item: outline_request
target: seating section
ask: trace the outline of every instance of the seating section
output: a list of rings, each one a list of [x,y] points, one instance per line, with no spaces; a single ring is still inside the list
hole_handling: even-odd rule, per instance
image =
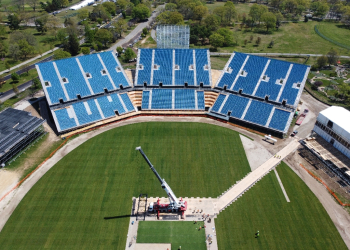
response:
[[[84,71],[84,73],[89,73],[91,77],[92,78],[88,78],[88,80],[92,89],[95,94],[99,93],[103,93],[105,88],[110,91],[114,90],[115,89],[112,84],[107,74],[103,75],[101,71],[105,69],[102,65],[96,53],[82,57],[79,57],[78,59]]]
[[[143,91],[142,96],[142,103],[141,108],[144,109],[148,109],[149,107],[149,103],[150,91]]]
[[[283,110],[279,109],[275,109],[274,113],[271,120],[269,124],[269,128],[272,128],[278,130],[283,131],[287,125],[287,121],[288,122],[290,117],[292,114],[293,113]]]
[[[143,91],[142,102],[142,109],[167,110],[204,110],[205,106],[204,99],[204,91],[198,91],[198,92],[194,89],[154,89],[150,91]],[[196,98],[197,100],[197,108],[196,105]],[[151,105],[148,104],[151,100]]]
[[[211,111],[215,112],[219,112],[219,110],[222,104],[226,97],[226,95],[222,94],[221,94],[217,97],[216,101],[211,109]]]
[[[294,106],[296,99],[301,92],[304,78],[309,66],[282,61],[251,55],[236,52],[229,62],[226,69],[223,72],[216,86],[220,88],[227,88],[239,93],[241,89],[243,94],[249,95],[261,98],[265,98],[267,95],[269,101],[275,101],[281,103],[284,99],[288,105]],[[288,74],[290,66],[293,69]],[[266,67],[266,71],[264,72],[265,67]]]
[[[233,95],[229,95],[229,96],[222,109],[220,113],[224,114],[228,114],[229,110],[231,113],[231,115],[232,117],[241,118],[246,107],[250,99],[239,96]]]
[[[68,112],[66,108],[62,108],[64,109],[55,110],[54,113],[57,121],[59,125],[61,131],[69,129],[74,127],[78,125],[76,123],[74,119],[75,118],[70,118],[68,114]]]
[[[175,85],[183,85],[187,82],[189,86],[193,86],[194,84],[194,70],[190,70],[190,66],[193,65],[193,50],[183,49],[179,49],[175,50],[175,65],[179,65],[179,70],[175,70]]]
[[[172,85],[172,81],[173,61],[173,50],[169,49],[157,49],[155,50],[154,63],[155,65],[159,65],[159,67],[156,71],[156,69],[153,70],[153,85],[159,85],[160,81],[164,85]]]
[[[128,93],[120,94],[114,93],[109,95],[99,97],[95,99],[90,99],[86,101],[82,100],[83,101],[76,102],[71,105],[72,111],[70,116],[68,113],[68,109],[64,108],[65,109],[51,110],[54,114],[59,125],[59,132],[79,126],[91,123],[103,119],[113,117],[115,116],[117,110],[119,115],[122,115],[129,112],[135,111],[135,110],[127,94]],[[79,123],[79,124],[76,123],[74,117],[74,112]],[[125,111],[124,104],[127,109]],[[100,112],[101,109],[102,115]]]
[[[307,69],[306,65],[297,64],[293,64],[293,66],[286,83],[281,96],[278,101],[281,102],[286,99],[286,103],[290,105],[294,105],[295,102],[299,92],[301,88],[299,87],[295,88],[293,88],[294,83],[295,84],[300,84],[300,87],[303,81]]]
[[[38,70],[41,74],[43,82],[42,84],[44,89],[46,89],[48,95],[50,100],[48,102],[53,104],[58,103],[61,98],[63,101],[67,101],[67,99],[63,90],[60,82],[58,78],[54,67],[52,63],[43,63],[38,65],[37,66]],[[45,86],[45,82],[49,82],[51,86]]]
[[[255,123],[260,125],[265,126],[272,110],[273,109],[273,105],[266,103],[261,102],[254,100],[253,99],[244,118],[244,120]]]
[[[158,86],[160,82],[164,86],[173,86],[171,85],[184,86],[186,82],[188,86],[199,86],[202,81],[204,86],[211,86],[210,77],[210,58],[208,58],[208,50],[204,49],[140,49],[139,52],[138,65],[136,73],[136,81],[135,85],[142,86],[146,83],[149,85],[154,85]],[[154,53],[153,63],[152,61],[152,53]],[[195,62],[194,59],[194,54],[195,56]]]
[[[124,87],[130,87],[130,86],[124,74],[123,69],[117,59],[113,53],[114,52],[102,52],[104,53],[99,53],[99,54],[105,65],[107,69],[117,88],[120,88],[120,84],[121,85]],[[121,68],[120,69],[120,71],[118,70],[117,72],[117,67]]]
[[[205,108],[205,102],[204,91],[197,91],[197,103],[198,103],[197,105],[199,110],[204,110]]]
[[[175,92],[175,109],[188,109],[192,110],[196,109],[195,98],[195,96],[196,92],[192,89],[176,89]]]
[[[232,70],[232,72],[230,73],[226,71],[223,72],[220,80],[217,85],[217,86],[222,88],[226,85],[228,90],[229,89],[230,89],[240,69],[242,65],[246,59],[248,55],[236,52],[235,53],[232,59],[228,65],[228,69]]]
[[[41,77],[43,89],[47,91],[49,105],[58,104],[61,98],[64,102],[78,99],[77,94],[82,98],[92,96],[96,94],[104,92],[105,88],[110,91],[115,90],[115,89],[107,74],[102,74],[102,70],[104,68],[98,56],[100,56],[109,74],[117,89],[122,85],[125,87],[130,87],[130,86],[123,72],[123,70],[116,58],[112,52],[102,52],[102,53],[64,59],[53,62],[38,63],[37,68]],[[85,73],[90,73],[91,77],[86,83]],[[63,79],[58,79],[60,74],[61,78],[66,78],[67,82],[63,82]],[[56,65],[58,70],[59,75],[58,75],[55,69],[54,65]],[[82,71],[80,68],[77,60],[79,61],[82,67]],[[120,72],[117,72],[117,67],[120,67]],[[66,89],[68,97],[64,94]],[[49,84],[45,84],[45,82],[49,82]]]
[[[197,49],[196,51],[195,49],[196,67],[196,77],[197,85],[200,85],[200,83],[203,83],[204,86],[209,86],[211,85],[210,82],[209,74],[211,74],[210,70],[210,58],[208,58],[208,50],[201,49]],[[208,69],[203,69],[206,67],[208,67]]]
[[[256,86],[265,67],[268,60],[267,58],[255,56],[250,56],[245,65],[243,69],[246,73],[246,76],[242,76],[242,72],[239,72],[239,76],[233,88],[233,90],[238,92],[241,88],[243,93],[251,96]]]
[[[265,98],[265,96],[269,96],[269,100],[276,101],[276,97],[277,98],[282,86],[281,80],[285,79],[286,76],[289,68],[290,67],[290,63],[282,61],[275,60],[271,60],[265,74],[269,79],[268,81],[261,81],[256,93],[254,95],[263,98]]]
[[[138,58],[139,62],[138,62],[140,67],[141,65],[143,68],[142,70],[138,68],[137,71],[137,80],[136,85],[142,85],[145,83],[149,85],[150,83],[151,74],[152,60],[152,50],[150,49],[139,49],[140,57]]]

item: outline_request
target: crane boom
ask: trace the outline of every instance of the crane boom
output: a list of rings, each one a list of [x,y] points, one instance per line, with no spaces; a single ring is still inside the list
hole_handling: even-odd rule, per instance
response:
[[[147,157],[143,151],[140,146],[135,148],[138,150],[144,158],[158,179],[161,183],[161,187],[165,190],[168,196],[170,203],[171,206],[177,208],[183,206],[184,206],[183,202],[179,202],[178,198],[175,195],[170,187],[166,182],[164,179],[162,179]]]

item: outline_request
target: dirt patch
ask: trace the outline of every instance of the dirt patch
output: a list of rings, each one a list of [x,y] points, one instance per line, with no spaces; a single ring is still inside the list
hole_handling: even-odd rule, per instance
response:
[[[218,80],[221,75],[222,71],[220,70],[216,70],[212,69],[211,72],[212,81],[212,85],[213,89],[215,87]]]
[[[19,177],[20,179],[21,175],[18,171],[2,169],[0,171],[0,198],[4,196],[6,193],[10,191],[12,187],[14,187],[19,181]]]

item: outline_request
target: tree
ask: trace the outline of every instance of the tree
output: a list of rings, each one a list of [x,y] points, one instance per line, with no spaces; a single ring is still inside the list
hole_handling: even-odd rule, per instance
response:
[[[6,61],[5,63],[5,67],[9,72],[11,67],[8,61]]]
[[[1,39],[0,41],[0,57],[3,58],[5,57],[7,52],[8,52],[8,47],[6,43],[4,43]]]
[[[114,31],[119,35],[120,38],[125,30],[126,31],[128,27],[127,22],[125,19],[120,19],[116,22]]]
[[[265,12],[261,17],[261,22],[262,20],[263,24],[266,28],[266,31],[267,33],[270,28],[274,28],[276,25],[276,16],[271,12]]]
[[[35,78],[33,81],[33,87],[36,89],[38,89],[41,83],[40,82],[39,78]]]
[[[317,58],[317,66],[320,68],[325,67],[328,62],[328,57],[324,55],[322,56],[321,56]]]
[[[250,10],[249,15],[252,19],[254,24],[255,23],[258,21],[260,25],[261,18],[264,13],[269,11],[268,10],[267,7],[264,5],[253,4]]]
[[[132,15],[132,17],[137,19],[139,20],[143,20],[149,17],[151,13],[150,12],[149,8],[145,5],[144,4],[140,4],[133,8]]]
[[[36,46],[37,42],[35,36],[32,34],[28,32],[18,31],[14,31],[10,36],[10,40],[9,44],[14,44],[23,39],[24,39],[32,46]]]
[[[88,47],[83,47],[81,50],[84,55],[86,55],[90,54],[90,48]]]
[[[216,33],[221,35],[224,39],[222,47],[223,46],[229,46],[233,44],[233,32],[230,30],[226,28],[222,28],[218,29]]]
[[[65,50],[71,54],[73,56],[79,54],[80,48],[79,40],[76,35],[72,34],[70,34],[67,41],[65,42],[64,46]]]
[[[190,42],[194,44],[196,44],[200,39],[203,46],[208,37],[212,34],[211,30],[207,27],[203,25],[196,24],[196,25],[191,26],[190,31]]]
[[[49,17],[45,25],[46,29],[50,31],[51,33],[55,38],[56,40],[57,36],[58,30],[62,27],[61,22],[58,17],[52,15],[52,16]]]
[[[105,21],[109,20],[110,18],[111,17],[109,12],[105,9],[103,5],[99,4],[96,6],[95,6],[90,16],[90,18],[92,21],[96,21],[98,17],[99,18],[103,19]]]
[[[54,59],[57,60],[71,57],[71,54],[68,52],[61,49],[59,49],[55,51],[54,54]]]
[[[226,18],[227,22],[230,22],[236,15],[236,11],[235,7],[233,3],[229,1],[227,1],[224,5],[226,9]]]
[[[328,61],[329,65],[333,65],[337,64],[339,58],[338,53],[335,49],[332,48],[327,54]]]
[[[47,31],[47,27],[46,24],[48,20],[48,16],[47,15],[40,17],[35,20],[35,24],[37,31],[42,33],[42,34],[46,32]]]
[[[80,20],[84,20],[84,19],[88,18],[89,14],[89,11],[87,9],[81,8],[83,9],[78,10],[78,17]]]
[[[32,8],[34,11],[35,13],[37,6],[38,8],[40,0],[27,0],[27,4],[28,3],[31,8],[32,6]]]
[[[313,11],[315,16],[321,17],[325,15],[328,12],[329,8],[328,4],[325,2],[314,1],[310,6],[310,10],[312,10]]]
[[[220,25],[220,21],[218,17],[215,15],[211,14],[207,16],[204,20],[204,24],[212,31],[214,31],[218,29]]]
[[[276,18],[276,27],[278,30],[279,26],[280,28],[281,22],[283,19],[283,15],[279,12],[278,12],[275,14]]]
[[[159,25],[160,24],[168,24],[179,25],[184,23],[183,17],[180,13],[175,11],[174,12],[168,11],[164,11],[166,12],[163,12],[159,15],[158,15],[156,19]]]
[[[6,28],[4,25],[0,25],[0,37],[4,37],[7,33]]]
[[[19,47],[17,43],[13,44],[10,44],[9,49],[9,54],[11,57],[12,58],[16,61],[17,61],[20,55],[20,51]]]
[[[226,6],[221,6],[216,8],[215,8],[213,12],[219,19],[221,24],[225,24],[226,18],[225,19],[227,10],[225,7]]]
[[[168,3],[167,5],[166,3],[165,10],[168,11],[176,11],[177,7],[177,5],[173,3]]]
[[[67,7],[69,5],[69,1],[67,0],[61,0],[61,7]]]
[[[10,29],[15,30],[19,29],[19,25],[20,21],[17,14],[10,14],[9,16],[8,14],[9,27]]]
[[[261,38],[259,37],[257,37],[256,44],[258,46],[259,46],[261,42]]]
[[[198,5],[200,6],[196,6],[193,11],[194,17],[194,19],[199,21],[201,24],[202,19],[208,14],[208,8],[206,6]]]
[[[110,31],[109,31],[105,29],[100,29],[96,32],[95,37],[95,39],[100,42],[106,47],[108,43],[112,40],[113,36]]]
[[[147,28],[143,28],[142,33],[145,37],[149,32]]]
[[[102,3],[103,7],[107,10],[106,11],[112,15],[115,15],[116,11],[116,5],[112,2],[106,2]]]
[[[124,57],[125,62],[128,62],[133,59],[136,58],[136,54],[135,53],[131,48],[128,48],[125,50]]]
[[[20,51],[20,55],[25,57],[23,58],[25,58],[29,55],[31,55],[35,53],[35,50],[33,46],[29,45],[27,41],[24,39],[18,42],[19,49]]]
[[[14,84],[12,84],[12,88],[14,92],[16,95],[16,97],[19,93],[19,91],[16,85]]]
[[[209,37],[210,43],[216,50],[219,47],[223,46],[224,42],[224,40],[225,40],[223,36],[217,33],[213,34]]]
[[[63,43],[63,42],[66,38],[68,35],[66,31],[66,29],[62,28],[57,31],[57,35],[56,36],[59,41]]]
[[[11,78],[13,82],[18,82],[20,78],[20,76],[15,72],[11,74]]]
[[[123,51],[123,48],[121,47],[117,47],[116,49],[117,51],[119,57],[122,53]]]

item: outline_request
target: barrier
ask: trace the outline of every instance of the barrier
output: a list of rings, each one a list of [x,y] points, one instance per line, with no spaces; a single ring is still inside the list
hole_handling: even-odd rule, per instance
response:
[[[315,25],[314,29],[316,33],[324,39],[343,48],[350,50],[350,47],[335,41],[327,37],[320,32],[317,27],[319,25]]]
[[[300,162],[300,166],[305,170],[313,177],[323,185],[325,186],[328,191],[337,201],[341,206],[350,207],[350,204],[346,204],[341,201],[337,196],[326,184],[326,183],[314,174],[304,166]]]

